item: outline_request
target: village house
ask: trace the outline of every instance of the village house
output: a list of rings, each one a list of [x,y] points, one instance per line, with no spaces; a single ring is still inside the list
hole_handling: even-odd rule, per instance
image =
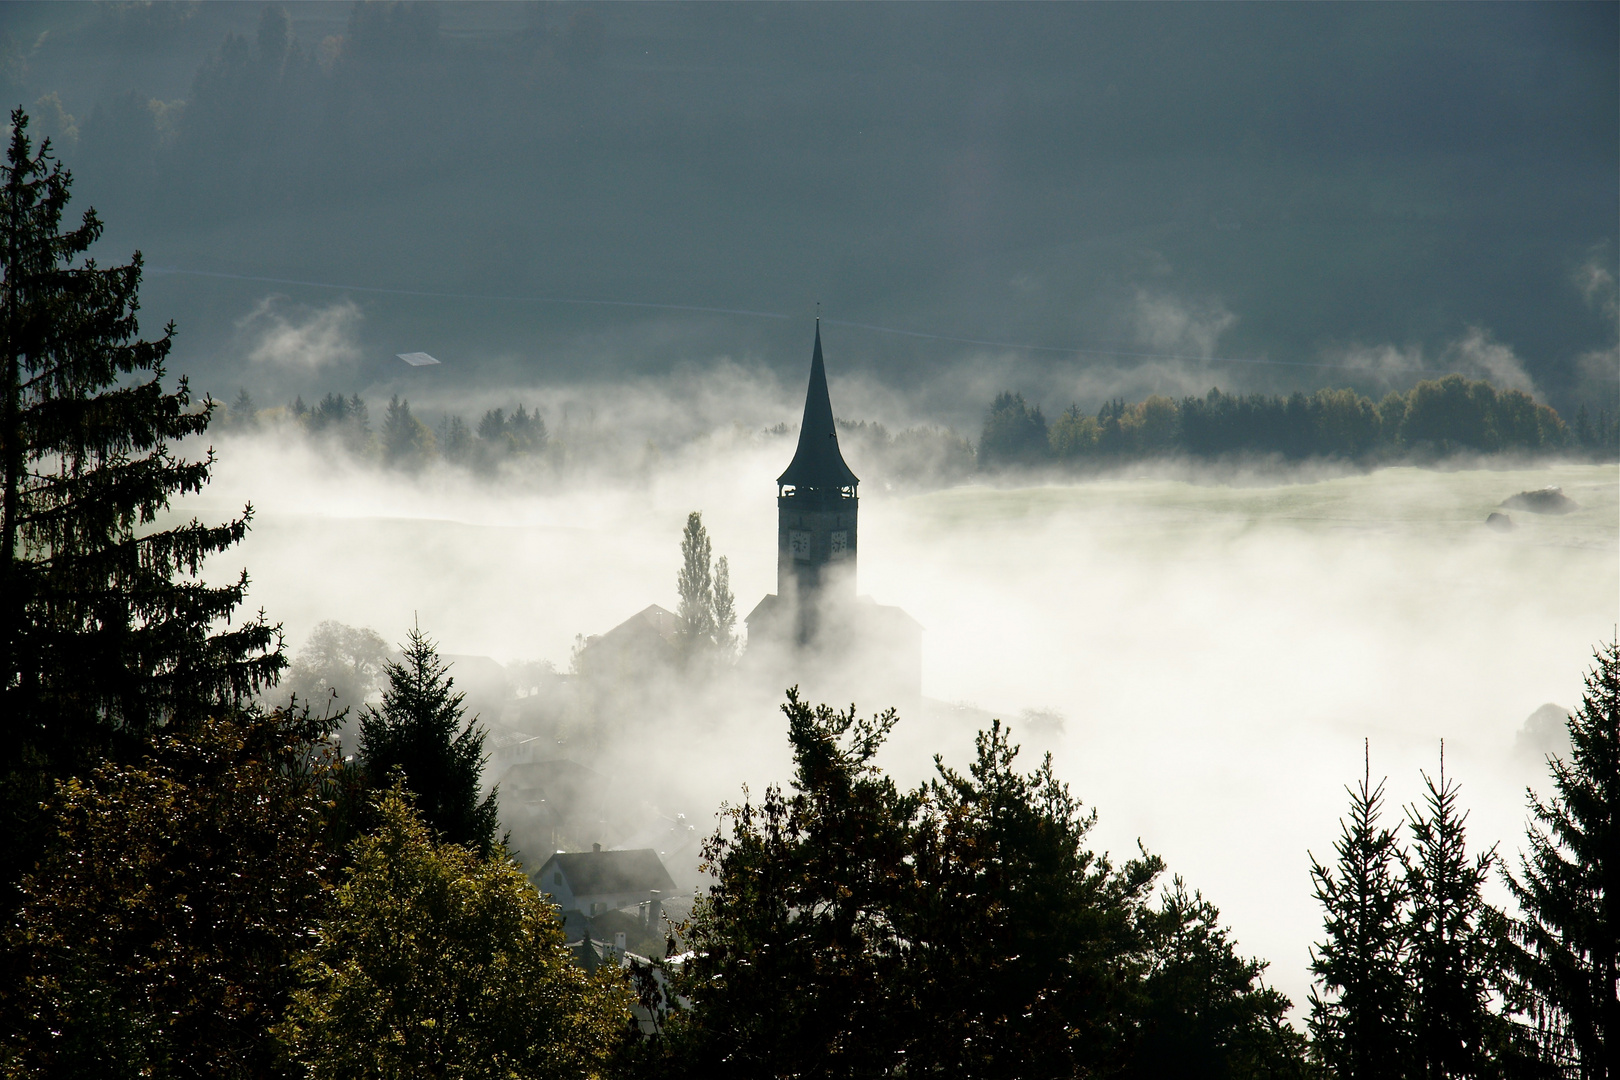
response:
[[[647,924],[656,925],[660,916],[658,908],[662,898],[675,892],[675,884],[654,849],[604,851],[600,844],[594,844],[591,852],[557,852],[546,861],[532,879],[541,891],[550,895],[553,901],[564,913],[576,912],[591,918],[606,912],[648,904]]]

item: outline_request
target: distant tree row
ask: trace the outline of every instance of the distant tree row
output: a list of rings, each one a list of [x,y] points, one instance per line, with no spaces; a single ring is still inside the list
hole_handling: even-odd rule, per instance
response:
[[[1606,408],[1594,415],[1583,405],[1571,427],[1551,408],[1516,390],[1504,390],[1456,374],[1421,382],[1405,393],[1390,393],[1377,403],[1351,389],[1324,389],[1310,395],[1297,391],[1288,396],[1234,395],[1213,388],[1206,396],[1175,399],[1157,394],[1133,405],[1120,400],[1107,401],[1093,417],[1072,406],[1050,425],[1038,405],[1031,406],[1019,393],[1001,392],[988,410],[978,449],[978,464],[990,468],[1055,462],[1073,464],[1178,455],[1205,459],[1241,455],[1299,460],[1321,458],[1366,461],[1427,458],[1458,453],[1575,453],[1609,457],[1620,454],[1620,421]]]
[[[487,410],[474,429],[459,415],[445,416],[436,432],[412,413],[408,399],[391,396],[379,429],[373,432],[368,405],[359,395],[326,394],[312,408],[299,395],[286,412],[307,434],[332,439],[355,455],[379,461],[390,467],[412,472],[438,460],[484,473],[494,473],[504,461],[539,455],[546,450],[549,440],[544,418],[520,404],[510,415],[500,408]],[[249,393],[243,388],[220,419],[221,430],[241,432],[257,430],[265,420]]]

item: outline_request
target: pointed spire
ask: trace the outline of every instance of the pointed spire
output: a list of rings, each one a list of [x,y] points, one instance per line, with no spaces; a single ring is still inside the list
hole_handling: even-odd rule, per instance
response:
[[[819,316],[816,322],[815,339],[809,383],[797,449],[789,466],[777,481],[779,485],[792,485],[798,488],[834,489],[858,484],[858,480],[844,461],[838,446],[836,430],[827,383],[819,330]]]

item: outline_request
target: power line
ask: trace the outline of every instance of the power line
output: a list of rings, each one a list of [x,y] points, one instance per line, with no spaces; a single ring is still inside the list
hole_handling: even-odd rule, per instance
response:
[[[1329,369],[1346,369],[1366,371],[1364,366],[1345,364],[1315,363],[1254,358],[1208,357],[1109,350],[1081,347],[1061,347],[1002,342],[931,334],[832,319],[823,319],[828,324],[909,337],[1029,351],[1046,352],[1068,355],[1136,358],[1202,363],[1254,364]],[[1421,372],[1428,369],[1420,367],[1385,367],[1383,371]]]
[[[175,275],[422,298],[619,307],[732,315],[788,320],[790,315],[749,309],[586,298],[521,296],[404,289],[321,282],[175,268],[149,268],[152,274]],[[1053,346],[988,340],[923,332],[827,318],[823,320],[830,325],[911,338],[1062,355],[1159,360],[1206,364],[1244,364],[1369,372],[1363,365],[1306,362],[1251,358],[1200,356],[1100,349],[1081,346]],[[1419,366],[1381,367],[1380,372],[1422,373],[1428,369]]]

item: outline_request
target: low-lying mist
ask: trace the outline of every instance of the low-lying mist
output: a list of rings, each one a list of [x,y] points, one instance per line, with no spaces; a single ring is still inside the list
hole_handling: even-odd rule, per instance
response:
[[[1525,723],[1542,704],[1575,705],[1593,645],[1613,634],[1620,607],[1620,473],[1613,464],[1249,473],[1142,468],[1091,482],[933,488],[890,484],[853,438],[844,451],[862,480],[859,592],[906,610],[924,626],[923,705],[903,717],[881,760],[903,784],[928,775],[934,754],[964,765],[975,729],[993,715],[1009,720],[1032,768],[1045,750],[1080,797],[1101,811],[1096,843],[1124,855],[1140,840],[1221,907],[1243,949],[1272,961],[1270,980],[1302,1004],[1309,946],[1320,934],[1306,851],[1326,860],[1367,739],[1374,778],[1388,774],[1392,807],[1418,798],[1421,769],[1436,771],[1444,738],[1447,774],[1460,779],[1474,849],[1500,841],[1509,859],[1521,844],[1525,784],[1547,788],[1540,744]],[[664,444],[634,423],[611,435],[621,450],[573,472],[545,468],[487,479],[441,465],[416,474],[385,471],[274,427],[214,440],[220,457],[212,485],[175,511],[218,520],[254,503],[253,530],[238,552],[214,560],[211,577],[251,571],[250,603],[284,624],[294,656],[322,619],[373,629],[394,643],[416,622],[450,655],[568,665],[577,635],[601,634],[653,603],[675,610],[681,531],[689,511],[701,511],[717,555],[727,556],[740,615],[776,586],[775,478],[792,454],[792,439],[763,434],[753,413]],[[783,722],[768,699],[746,691],[677,695],[665,687],[643,717],[608,740],[557,748],[607,777],[610,790],[709,832],[717,803],[790,776]],[[1483,522],[1511,494],[1557,484],[1581,509],[1558,517],[1512,511],[1512,531],[1490,531]],[[694,848],[671,870],[682,883],[696,881]]]

